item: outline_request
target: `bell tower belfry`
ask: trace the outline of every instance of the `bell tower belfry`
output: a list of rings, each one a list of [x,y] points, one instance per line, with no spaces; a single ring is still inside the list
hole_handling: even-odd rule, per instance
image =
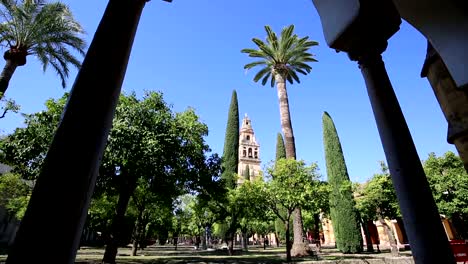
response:
[[[250,118],[245,113],[240,131],[239,146],[239,154],[238,173],[239,177],[238,180],[238,184],[242,184],[246,179],[247,173],[249,174],[249,180],[255,179],[259,175],[261,162],[260,157],[260,146],[257,142],[255,136],[252,126]]]

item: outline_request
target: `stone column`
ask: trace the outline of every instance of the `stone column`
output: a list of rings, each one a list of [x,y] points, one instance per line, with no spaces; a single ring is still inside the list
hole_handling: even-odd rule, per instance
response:
[[[74,263],[96,178],[119,96],[136,30],[146,0],[110,0],[75,81],[61,121],[48,152],[14,243],[10,250],[6,263],[11,264],[18,264],[43,262],[52,263]]]
[[[447,142],[451,144],[454,144],[464,165],[466,171],[468,172],[468,95],[466,90],[458,89],[446,66],[439,55],[428,42],[427,54],[426,57],[421,74],[421,77],[427,77],[429,82],[438,101],[442,111],[448,124]]]
[[[366,86],[381,140],[402,214],[404,223],[407,231],[415,264],[426,264],[455,263],[453,254],[451,250],[440,219],[439,214],[423,169],[404,117],[386,71],[381,55],[386,48],[387,42],[374,42],[356,52],[348,52],[351,59],[358,61]]]

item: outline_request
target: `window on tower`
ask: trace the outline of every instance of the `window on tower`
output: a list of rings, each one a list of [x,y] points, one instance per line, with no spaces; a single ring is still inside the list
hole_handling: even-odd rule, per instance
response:
[[[246,138],[247,141],[250,141],[250,135],[247,135]]]
[[[257,159],[258,157],[258,153],[256,150],[254,153],[254,158]]]
[[[248,151],[248,157],[251,158],[252,158],[252,148],[249,148]]]
[[[243,157],[246,157],[246,149],[244,147],[243,152]]]

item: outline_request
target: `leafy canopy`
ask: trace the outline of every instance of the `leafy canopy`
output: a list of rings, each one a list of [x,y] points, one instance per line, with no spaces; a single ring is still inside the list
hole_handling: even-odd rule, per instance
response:
[[[267,197],[267,205],[281,220],[286,221],[281,209],[286,209],[288,218],[296,207],[306,207],[315,197],[315,190],[313,187],[314,183],[319,179],[318,168],[316,163],[306,166],[305,162],[301,160],[297,161],[293,159],[285,159],[283,158],[276,161],[276,165],[273,165],[267,168],[268,173],[271,175],[272,179],[267,185],[267,192],[264,197]]]
[[[398,202],[391,178],[386,164],[382,161],[380,164],[381,168],[381,172],[375,175],[367,182],[357,187],[355,192],[356,196],[356,206],[362,217],[371,220],[376,220],[380,217],[394,219],[401,216]]]
[[[0,162],[9,165],[13,168],[13,172],[18,174],[25,179],[34,180],[38,175],[44,159],[51,143],[56,129],[57,128],[69,94],[65,93],[60,99],[50,99],[45,102],[46,109],[36,113],[23,115],[25,118],[23,127],[18,128],[12,133],[0,141],[0,150],[2,154],[0,157]]]
[[[268,25],[264,27],[267,33],[266,42],[254,37],[252,41],[257,45],[258,49],[242,49],[241,52],[249,55],[251,57],[261,59],[247,64],[243,68],[247,70],[260,65],[261,68],[254,77],[254,81],[257,82],[261,79],[264,86],[270,78],[271,88],[275,83],[275,75],[279,74],[291,83],[296,82],[301,83],[297,73],[305,75],[311,72],[312,68],[308,63],[317,61],[312,54],[307,51],[312,47],[318,45],[318,42],[309,40],[308,36],[300,38],[294,32],[294,25],[283,28],[279,37]]]
[[[15,217],[20,220],[21,220],[24,215],[30,196],[32,189],[31,182],[27,182],[21,178],[18,174],[8,173],[0,176],[0,206],[4,207],[7,211],[10,217]]]

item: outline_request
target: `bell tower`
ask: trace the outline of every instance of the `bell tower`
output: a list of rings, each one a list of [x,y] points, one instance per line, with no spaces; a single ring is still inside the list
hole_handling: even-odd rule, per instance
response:
[[[252,180],[259,176],[260,168],[260,146],[257,142],[255,136],[252,126],[250,118],[245,113],[240,131],[239,146],[239,154],[238,173],[239,177],[238,180],[238,184],[242,184],[246,179],[247,173],[249,174],[249,179]]]

